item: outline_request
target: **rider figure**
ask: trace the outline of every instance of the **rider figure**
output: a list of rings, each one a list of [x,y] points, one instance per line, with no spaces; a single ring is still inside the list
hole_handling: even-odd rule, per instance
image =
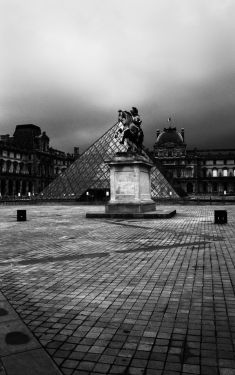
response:
[[[139,115],[138,110],[136,107],[132,107],[132,110],[130,112],[132,116],[133,122],[138,128],[139,129],[138,134],[137,140],[136,144],[139,149],[143,148],[142,147],[143,141],[144,136],[142,128],[141,129],[142,120],[141,120]]]
[[[132,110],[130,110],[131,116],[132,114],[133,123],[138,126],[139,129],[140,127],[142,122],[138,113],[138,109],[136,107],[132,107]]]
[[[124,128],[121,130],[119,130],[119,132],[123,132],[123,136],[121,141],[119,142],[124,145],[124,140],[127,139],[131,140],[133,142],[132,138],[135,137],[134,143],[136,144],[137,148],[137,149],[141,150],[143,141],[143,131],[141,127],[142,119],[141,121],[138,111],[139,110],[135,107],[131,107],[133,108],[129,111],[131,112],[119,110],[118,113],[119,113],[118,118],[119,122],[122,123]]]
[[[122,139],[120,142],[120,144],[124,144],[124,140],[126,137],[126,133],[129,129],[127,125],[127,115],[126,111],[119,110],[119,112],[118,110],[119,114],[118,118],[119,120],[123,125],[124,129],[122,130],[123,134]],[[129,114],[130,116],[130,113]]]

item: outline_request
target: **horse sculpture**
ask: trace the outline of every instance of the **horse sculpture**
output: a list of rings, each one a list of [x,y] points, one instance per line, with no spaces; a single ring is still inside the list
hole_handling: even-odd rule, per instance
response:
[[[144,135],[141,126],[142,121],[141,121],[137,108],[133,107],[131,111],[125,111],[119,110],[118,121],[120,125],[120,127],[118,131],[115,136],[115,137],[119,137],[117,133],[123,133],[122,138],[120,142],[122,145],[126,141],[128,147],[127,151],[129,151],[142,154],[142,148]]]

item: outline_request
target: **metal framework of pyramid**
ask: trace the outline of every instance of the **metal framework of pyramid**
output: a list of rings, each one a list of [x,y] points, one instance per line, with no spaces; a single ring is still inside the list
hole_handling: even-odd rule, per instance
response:
[[[109,189],[110,184],[109,167],[104,161],[110,160],[117,152],[123,152],[127,150],[127,146],[120,144],[120,138],[114,136],[116,135],[120,125],[116,123],[102,136],[92,145],[67,169],[50,184],[45,189],[41,195],[41,199],[61,200],[68,199],[79,199],[84,193],[90,189]],[[155,165],[151,171],[151,195],[153,199],[170,198],[180,198],[173,188],[158,169]],[[148,161],[152,161],[151,160],[144,150],[143,152]]]

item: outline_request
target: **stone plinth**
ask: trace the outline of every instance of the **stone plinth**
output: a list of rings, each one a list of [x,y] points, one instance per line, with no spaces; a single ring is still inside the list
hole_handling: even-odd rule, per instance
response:
[[[156,204],[151,198],[151,184],[150,173],[152,165],[145,157],[138,155],[127,153],[117,153],[113,159],[107,162],[110,167],[110,200],[105,207],[105,212],[89,212],[85,214],[87,218],[134,219],[146,219],[171,218],[176,214],[176,210],[162,209],[156,210]]]
[[[112,213],[141,213],[155,210],[155,203],[151,198],[151,190],[150,173],[152,165],[144,156],[127,153],[117,153],[113,159],[107,162],[110,167],[110,193],[111,199],[105,207],[105,212],[109,214]]]

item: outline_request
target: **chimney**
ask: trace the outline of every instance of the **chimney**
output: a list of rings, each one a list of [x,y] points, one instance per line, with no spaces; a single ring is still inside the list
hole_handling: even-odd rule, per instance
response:
[[[80,156],[79,151],[79,147],[74,147],[74,158],[76,159]]]
[[[181,135],[183,139],[184,142],[184,128],[181,128]]]

